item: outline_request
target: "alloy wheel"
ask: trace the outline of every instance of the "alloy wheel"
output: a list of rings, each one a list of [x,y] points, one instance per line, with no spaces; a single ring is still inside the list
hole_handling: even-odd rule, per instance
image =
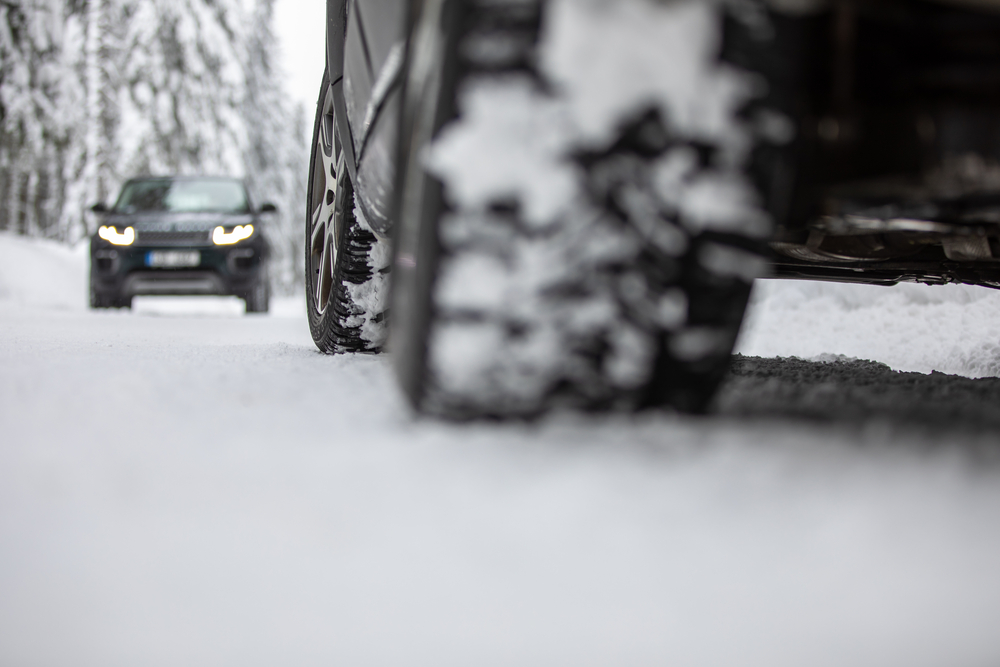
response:
[[[324,96],[316,141],[315,159],[313,163],[310,232],[309,272],[312,279],[311,290],[312,294],[311,305],[317,314],[322,315],[328,307],[333,289],[338,249],[338,242],[342,215],[337,212],[337,178],[343,167],[343,156],[338,154],[334,125],[334,116],[332,94],[328,88]]]

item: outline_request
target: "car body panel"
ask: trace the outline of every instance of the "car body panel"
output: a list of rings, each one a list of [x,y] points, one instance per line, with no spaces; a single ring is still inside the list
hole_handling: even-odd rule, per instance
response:
[[[405,3],[400,0],[364,0],[356,4],[355,13],[360,16],[369,48],[372,71],[375,76],[382,70],[393,47],[403,40],[405,16]]]
[[[386,238],[391,232],[391,212],[394,204],[395,158],[398,131],[399,81],[401,73],[406,9],[406,0],[328,0],[327,64],[334,97],[335,120],[345,151],[345,162],[355,188],[356,201],[370,229]]]
[[[344,57],[343,90],[352,140],[356,156],[360,156],[362,143],[364,136],[363,126],[367,108],[371,95],[373,82],[367,50],[364,42],[360,23],[357,19],[357,13],[348,10],[347,31],[344,42]]]

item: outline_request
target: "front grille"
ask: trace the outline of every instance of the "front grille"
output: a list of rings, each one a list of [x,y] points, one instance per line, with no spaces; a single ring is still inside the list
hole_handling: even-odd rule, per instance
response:
[[[184,246],[191,245],[200,245],[209,243],[210,239],[210,232],[206,231],[138,231],[137,236],[136,243],[144,245]]]

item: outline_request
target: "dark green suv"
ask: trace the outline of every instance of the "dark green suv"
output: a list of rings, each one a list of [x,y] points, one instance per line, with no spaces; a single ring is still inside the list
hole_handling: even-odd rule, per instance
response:
[[[245,300],[247,313],[268,312],[269,288],[267,269],[268,245],[262,228],[262,215],[276,210],[270,203],[254,210],[243,181],[221,177],[157,177],[132,179],[125,184],[113,208],[98,204],[92,209],[102,216],[101,226],[91,239],[90,304],[92,308],[130,307],[133,295],[235,295]]]

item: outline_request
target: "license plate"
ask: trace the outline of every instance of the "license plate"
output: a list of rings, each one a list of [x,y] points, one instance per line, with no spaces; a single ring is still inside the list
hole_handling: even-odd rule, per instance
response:
[[[146,265],[150,267],[168,268],[187,267],[194,267],[200,264],[200,251],[149,251],[146,256]]]

